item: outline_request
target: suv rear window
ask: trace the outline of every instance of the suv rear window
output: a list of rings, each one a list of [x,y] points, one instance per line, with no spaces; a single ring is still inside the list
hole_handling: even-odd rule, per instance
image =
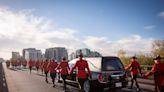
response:
[[[104,57],[102,63],[102,70],[105,71],[112,70],[113,71],[117,70],[115,71],[119,70],[123,70],[123,68],[124,68],[122,63],[121,62],[119,58],[113,57]]]

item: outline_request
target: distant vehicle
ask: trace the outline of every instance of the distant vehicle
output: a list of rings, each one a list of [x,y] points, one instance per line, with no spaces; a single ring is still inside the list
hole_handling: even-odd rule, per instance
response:
[[[108,56],[110,57],[94,57],[90,58],[88,57],[83,59],[87,60],[90,68],[91,72],[92,79],[88,81],[87,80],[84,84],[84,90],[87,92],[101,92],[105,89],[113,89],[111,88],[120,89],[126,87],[128,84],[127,76],[126,75],[123,64],[122,64],[120,59],[118,57],[114,57]],[[71,75],[68,79],[68,81],[74,81],[75,83],[76,79],[76,69],[73,74],[74,75]],[[71,69],[73,67],[75,63],[78,59],[74,59],[69,62],[69,63]]]

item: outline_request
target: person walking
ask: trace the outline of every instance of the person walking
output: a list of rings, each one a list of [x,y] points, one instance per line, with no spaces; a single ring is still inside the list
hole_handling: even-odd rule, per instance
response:
[[[39,65],[40,61],[38,59],[35,63],[35,66],[37,70],[38,73],[39,70]]]
[[[131,59],[131,63],[124,69],[126,70],[131,69],[131,84],[129,89],[132,89],[133,87],[133,85],[134,81],[135,81],[137,89],[137,91],[140,91],[141,90],[138,84],[137,79],[138,71],[138,69],[142,77],[142,73],[141,70],[140,65],[137,61],[137,59],[134,55]]]
[[[79,57],[79,61],[78,59],[75,64],[71,70],[70,73],[71,75],[73,73],[74,69],[77,69],[77,75],[76,76],[79,86],[81,92],[85,92],[84,87],[84,83],[87,79],[88,81],[88,77],[92,78],[91,75],[90,68],[89,70],[88,62],[87,61],[83,59],[83,55],[84,54],[80,53]],[[86,71],[87,68],[88,74]]]
[[[53,85],[53,87],[55,87],[55,83],[56,73],[56,67],[58,66],[57,61],[56,63],[54,59],[50,61],[47,67],[49,71],[52,81]]]
[[[30,73],[31,74],[33,63],[33,62],[30,58],[30,61],[28,62]]]
[[[47,69],[48,64],[48,60],[46,59],[43,63],[42,65],[44,73],[45,73],[45,80],[48,84],[48,78],[47,80],[48,74],[48,67]]]
[[[66,79],[69,73],[69,69],[70,70],[68,62],[65,57],[63,57],[61,62],[60,63],[57,68],[60,72],[63,82],[63,88],[65,92],[66,90]]]
[[[144,78],[148,78],[148,76],[153,75],[154,75],[155,87],[155,92],[164,92],[164,64],[161,63],[161,58],[162,57],[158,56],[157,57],[153,59],[155,64],[153,66],[151,70],[151,71],[148,72],[144,75],[143,76]]]

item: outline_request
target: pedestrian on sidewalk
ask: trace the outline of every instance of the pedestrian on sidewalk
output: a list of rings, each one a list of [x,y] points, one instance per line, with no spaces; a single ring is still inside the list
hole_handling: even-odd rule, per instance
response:
[[[49,71],[52,81],[53,85],[53,87],[55,87],[55,83],[56,75],[56,67],[58,66],[57,61],[56,63],[54,59],[52,59],[49,63],[47,67]]]
[[[157,57],[153,59],[155,64],[153,66],[151,70],[152,71],[147,72],[144,76],[143,74],[143,77],[146,78],[151,75],[154,75],[155,87],[155,92],[164,92],[164,64],[161,63],[161,58],[162,57],[158,56]]]
[[[83,92],[85,92],[84,88],[84,84],[86,80],[87,82],[89,76],[91,79],[91,73],[89,68],[88,63],[87,61],[83,59],[83,55],[84,54],[80,53],[79,57],[79,61],[78,59],[75,64],[72,69],[71,68],[70,74],[73,74],[74,69],[75,69],[79,70],[77,72],[76,78],[78,82],[80,91]],[[86,71],[87,68],[88,74]]]
[[[62,79],[63,79],[63,88],[65,92],[66,90],[66,79],[69,73],[69,69],[70,70],[68,62],[64,56],[62,59],[62,60],[58,66],[57,69],[60,71]]]
[[[137,61],[137,59],[134,55],[131,59],[131,63],[124,69],[126,70],[131,69],[131,84],[129,88],[130,89],[134,88],[133,87],[133,85],[134,81],[135,81],[137,89],[137,92],[141,90],[137,81],[138,71],[138,69],[142,77],[142,73],[141,70],[140,65]]]
[[[43,67],[42,65],[43,69],[43,70],[45,74],[45,80],[48,84],[48,78],[47,80],[48,74],[48,67],[47,69],[48,64],[48,60],[46,59],[43,63]]]

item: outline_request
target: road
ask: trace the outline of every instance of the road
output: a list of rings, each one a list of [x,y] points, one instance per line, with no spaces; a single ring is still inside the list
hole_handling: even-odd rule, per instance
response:
[[[4,66],[5,75],[7,83],[8,89],[8,91],[1,91],[4,92],[63,92],[63,88],[61,83],[56,83],[56,87],[54,89],[52,86],[51,80],[49,77],[49,83],[46,83],[44,77],[41,73],[37,73],[36,71],[32,71],[31,75],[27,69],[7,69],[4,64],[3,66]],[[140,84],[140,85],[142,89],[142,91],[140,92],[154,92],[152,91],[154,87],[149,85]],[[75,87],[68,85],[70,86],[67,86],[68,91],[71,92],[80,92],[77,90],[79,89]],[[123,89],[115,91],[118,92],[133,92],[137,91],[135,89],[131,90],[126,88]],[[114,92],[114,90],[110,91],[112,90],[107,90],[104,92]]]

